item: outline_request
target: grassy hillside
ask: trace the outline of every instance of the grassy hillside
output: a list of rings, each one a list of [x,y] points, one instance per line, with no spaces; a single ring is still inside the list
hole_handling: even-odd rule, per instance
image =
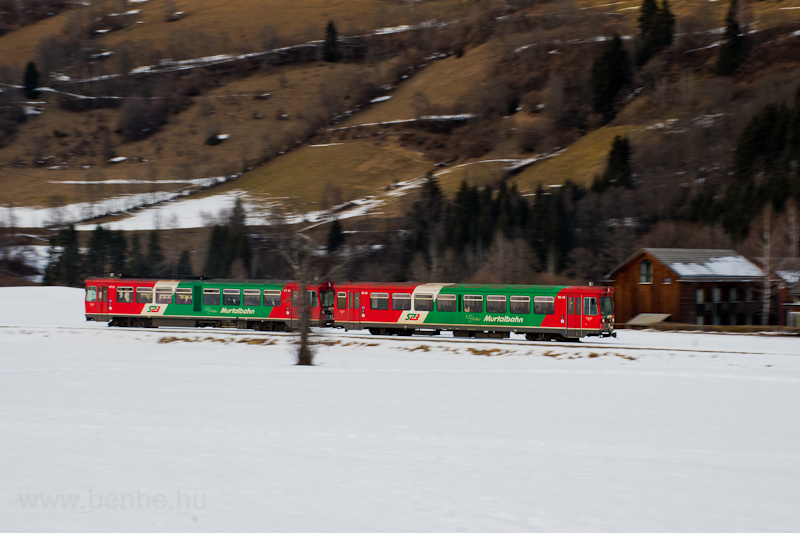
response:
[[[693,116],[723,113],[739,128],[770,93],[769,84],[788,95],[787,74],[797,63],[790,52],[800,11],[787,2],[766,1],[744,6],[740,19],[768,37],[755,46],[738,79],[714,77],[713,67],[727,3],[689,0],[672,4],[680,32],[671,48],[636,72],[629,97],[610,124],[591,114],[588,81],[591,61],[604,45],[596,39],[617,32],[628,37],[636,32],[639,1],[524,3],[513,10],[495,2],[446,1],[408,5],[377,0],[336,1],[304,0],[271,2],[267,13],[260,3],[242,0],[222,4],[203,0],[187,3],[152,0],[122,7],[141,10],[126,27],[83,42],[88,49],[117,51],[109,58],[90,61],[78,75],[119,72],[121,67],[147,65],[156,57],[190,58],[216,53],[243,52],[322,38],[324,23],[335,19],[342,34],[356,34],[382,27],[446,16],[455,23],[364,43],[357,55],[341,63],[324,63],[313,57],[287,64],[260,63],[63,86],[65,92],[121,95],[123,106],[69,112],[59,106],[60,95],[44,92],[36,106],[44,112],[17,126],[0,152],[5,202],[33,206],[163,190],[180,190],[186,183],[157,183],[243,173],[244,177],[203,195],[236,188],[287,200],[294,209],[313,210],[321,200],[321,185],[331,180],[344,200],[375,194],[394,182],[407,180],[435,170],[446,193],[454,192],[462,180],[482,186],[508,180],[529,194],[539,185],[557,185],[567,180],[586,185],[603,169],[613,137],[628,131],[635,148],[648,143],[641,126],[670,118],[691,121]],[[63,28],[77,25],[85,32],[89,15],[113,12],[119,6],[110,2],[87,9],[70,9],[0,36],[0,55],[13,74],[35,55],[41,38],[65,35]],[[126,138],[118,131],[131,117],[131,101],[142,100],[153,106],[172,97],[180,103],[144,140]],[[443,127],[410,123],[384,128],[353,128],[361,124],[412,119],[422,114],[471,113],[476,117],[464,125]],[[514,175],[508,171],[513,163],[559,150],[561,155],[543,160]],[[100,186],[60,182],[126,180],[126,184]],[[691,129],[669,133],[691,146]],[[205,142],[218,133],[230,136],[216,147]],[[166,22],[167,11],[185,11],[181,20]],[[378,94],[392,97],[386,101],[358,107]],[[348,110],[356,113],[332,125],[336,116]],[[124,163],[107,164],[111,156],[128,157]],[[759,81],[768,68],[772,82]],[[425,58],[442,53],[448,56],[431,61]],[[337,144],[318,149],[310,144]]]

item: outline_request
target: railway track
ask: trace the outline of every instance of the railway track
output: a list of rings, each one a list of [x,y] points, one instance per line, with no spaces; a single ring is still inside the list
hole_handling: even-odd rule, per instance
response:
[[[406,343],[435,345],[484,346],[488,344],[494,347],[516,347],[563,348],[573,351],[580,349],[602,350],[611,351],[617,350],[665,352],[676,353],[696,353],[766,355],[772,354],[787,355],[781,352],[769,351],[755,352],[751,350],[746,351],[711,349],[695,347],[657,346],[647,346],[626,344],[618,340],[606,343],[584,340],[579,342],[529,341],[521,339],[475,339],[433,335],[429,336],[419,335],[409,337],[395,336],[379,336],[368,334],[331,331],[314,334],[319,338],[375,342],[380,341],[401,344]],[[142,334],[156,334],[162,336],[175,336],[179,335],[196,336],[233,337],[260,337],[280,339],[291,339],[295,334],[284,332],[267,332],[252,330],[241,330],[229,328],[188,328],[174,327],[152,328],[119,327],[107,328],[100,326],[32,326],[0,325],[0,331],[12,329],[45,331],[126,332]]]

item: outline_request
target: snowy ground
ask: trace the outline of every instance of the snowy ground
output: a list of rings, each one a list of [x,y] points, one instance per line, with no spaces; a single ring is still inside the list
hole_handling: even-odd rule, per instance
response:
[[[0,288],[0,531],[28,532],[255,531],[321,532],[544,531],[672,532],[677,531],[795,531],[800,519],[800,425],[800,338],[622,331],[619,338],[579,345],[526,343],[518,338],[494,343],[430,338],[390,339],[340,333],[323,336],[316,368],[293,367],[290,336],[215,330],[128,330],[83,323],[80,289]]]

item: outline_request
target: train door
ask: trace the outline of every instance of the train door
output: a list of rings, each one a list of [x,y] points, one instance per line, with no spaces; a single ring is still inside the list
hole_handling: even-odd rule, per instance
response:
[[[349,320],[352,329],[360,329],[361,313],[360,296],[360,292],[350,292],[349,311],[350,316]]]
[[[566,333],[566,337],[571,338],[581,337],[581,322],[582,318],[581,311],[581,299],[579,295],[567,295],[567,312]]]
[[[108,317],[109,305],[109,293],[108,286],[102,285],[98,286],[97,305],[98,321],[106,322],[110,319]]]

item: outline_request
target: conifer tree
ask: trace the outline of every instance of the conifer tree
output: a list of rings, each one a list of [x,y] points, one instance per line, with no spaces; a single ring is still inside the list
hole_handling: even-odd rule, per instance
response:
[[[125,266],[127,255],[127,244],[126,239],[122,230],[113,231],[109,236],[109,243],[108,247],[110,259],[110,268],[112,273],[121,274],[125,270]]]
[[[142,276],[147,275],[147,267],[141,247],[140,235],[138,233],[134,233],[131,239],[131,249],[129,257],[129,262],[127,272],[131,275],[137,275]]]
[[[720,48],[717,65],[717,74],[723,76],[729,76],[733,74],[740,65],[744,59],[746,54],[746,46],[745,37],[741,32],[737,19],[738,15],[738,0],[732,0],[726,18],[726,29],[724,35],[723,42]]]
[[[182,277],[190,276],[193,275],[191,263],[191,256],[189,250],[185,250],[181,252],[181,253],[176,265],[176,275]]]
[[[344,234],[340,223],[338,219],[334,219],[332,223],[329,231],[328,238],[327,251],[329,254],[335,252],[344,242]]]
[[[27,99],[36,99],[39,95],[38,89],[40,82],[40,75],[34,62],[28,62],[24,74],[24,93]]]
[[[660,7],[655,0],[644,0],[641,9],[639,20],[640,33],[637,39],[636,59],[637,65],[643,65],[653,56],[668,46],[673,43],[675,18],[671,10],[668,0],[663,0]]]
[[[628,188],[634,187],[632,170],[630,160],[631,149],[629,140],[627,136],[616,136],[613,142],[608,157],[606,169],[603,175],[595,178],[592,188],[595,192],[602,192],[611,187],[621,186]]]
[[[149,237],[149,244],[146,259],[147,272],[146,275],[159,277],[165,273],[164,263],[165,259],[160,243],[158,231],[151,231]]]
[[[592,64],[590,83],[592,98],[592,107],[594,112],[603,115],[606,120],[610,120],[615,115],[615,105],[622,89],[631,82],[631,74],[629,58],[619,35],[615,34],[613,38],[606,42],[601,53]]]
[[[336,27],[332,20],[328,22],[326,27],[325,38],[323,45],[323,59],[327,62],[336,62],[340,60],[340,55],[338,35]]]
[[[45,272],[44,282],[48,285],[56,285],[79,286],[81,273],[80,269],[81,259],[78,244],[78,236],[74,226],[70,224],[67,228],[60,230],[58,234],[51,239],[51,244],[49,262]]]

